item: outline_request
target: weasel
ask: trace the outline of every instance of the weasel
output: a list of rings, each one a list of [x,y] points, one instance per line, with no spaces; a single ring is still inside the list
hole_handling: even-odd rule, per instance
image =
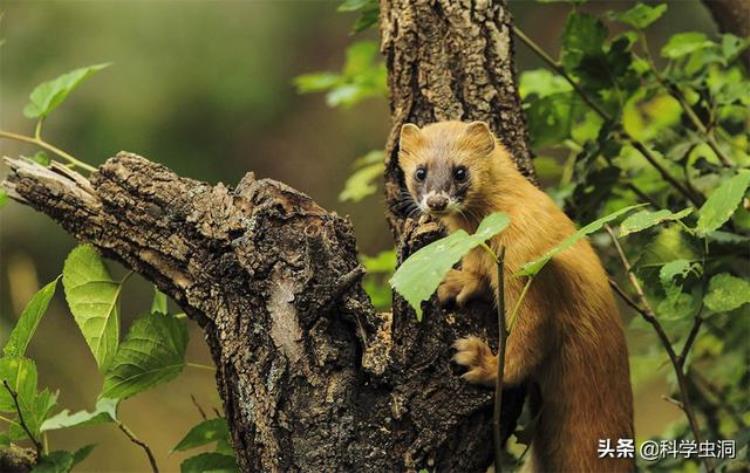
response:
[[[529,382],[538,384],[541,397],[539,420],[532,442],[531,457],[523,469],[536,472],[634,472],[634,458],[598,458],[599,441],[608,441],[614,449],[620,439],[634,439],[632,395],[626,344],[621,320],[602,264],[587,240],[583,239],[551,260],[530,285],[507,341],[504,381],[508,386]],[[513,308],[524,286],[525,278],[511,276],[525,263],[538,258],[576,230],[573,223],[546,194],[524,178],[486,123],[447,121],[420,127],[405,123],[400,132],[399,164],[409,193],[421,211],[436,218],[451,232],[461,229],[473,233],[483,218],[494,212],[503,212],[510,217],[510,225],[489,243],[496,254],[501,246],[505,247],[506,278],[504,295],[506,307]],[[438,298],[443,303],[454,300],[460,307],[476,296],[495,294],[498,285],[495,261],[481,247],[463,257],[460,268],[449,272],[438,290]],[[457,363],[467,368],[464,378],[470,382],[493,386],[497,375],[497,358],[485,341],[477,337],[466,337],[455,342]]]

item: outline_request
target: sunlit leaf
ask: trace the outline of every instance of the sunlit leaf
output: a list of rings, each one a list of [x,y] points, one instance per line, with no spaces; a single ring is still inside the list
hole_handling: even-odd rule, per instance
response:
[[[110,368],[106,374],[101,397],[125,399],[154,386],[171,380],[178,376],[185,365],[185,352],[188,340],[188,335],[185,320],[161,314],[147,314],[134,322],[119,349]]]
[[[713,191],[698,212],[698,219],[696,230],[700,235],[704,235],[718,229],[731,218],[742,200],[750,183],[750,171],[743,170],[734,176],[726,180],[717,188]]]
[[[535,276],[553,257],[575,245],[578,241],[595,232],[600,230],[604,225],[637,208],[642,207],[642,205],[633,205],[619,210],[596,220],[583,227],[565,239],[559,244],[546,252],[543,256],[535,260],[525,263],[516,274],[518,276]]]
[[[667,10],[667,4],[660,4],[653,6],[647,5],[639,2],[635,6],[624,12],[615,13],[610,16],[614,19],[627,24],[637,29],[644,29],[660,18]]]
[[[727,273],[722,273],[712,277],[709,283],[709,288],[704,300],[706,307],[715,312],[727,312],[738,308],[750,302],[750,283],[745,279],[740,278]]]
[[[19,357],[24,356],[26,349],[36,330],[40,321],[46,312],[50,301],[54,294],[57,286],[58,277],[37,292],[27,304],[13,329],[3,350],[4,357]]]
[[[344,187],[339,196],[339,201],[347,201],[358,202],[368,196],[375,194],[378,188],[376,182],[383,174],[385,169],[383,161],[364,166],[356,170],[347,180]]]
[[[151,313],[155,313],[168,314],[168,300],[166,295],[154,287],[154,296],[152,302],[151,309]]]
[[[686,32],[673,35],[663,47],[661,51],[662,56],[671,59],[676,59],[701,49],[711,47],[714,43],[708,39],[704,33],[696,32]]]
[[[41,425],[56,403],[57,395],[46,389],[37,392],[37,370],[33,361],[25,358],[12,358],[2,357],[0,361],[0,412],[5,412],[11,417],[16,417],[18,410],[12,397],[2,381],[7,381],[9,386],[17,396],[18,406],[26,424],[33,436],[38,437]],[[9,426],[11,439],[21,439],[27,437],[27,433],[22,429],[18,423],[14,423]]]
[[[235,458],[232,456],[212,452],[208,452],[189,458],[182,462],[181,467],[181,473],[204,473],[208,472],[215,473],[236,473],[238,469]]]
[[[120,284],[112,279],[100,256],[91,245],[83,245],[74,249],[65,261],[63,272],[63,284],[68,304],[76,322],[92,352],[101,371],[106,371],[113,359],[117,350],[119,338],[119,302]]]
[[[436,290],[449,270],[467,253],[472,249],[482,244],[504,230],[509,223],[508,217],[502,213],[495,213],[486,217],[480,224],[476,232],[472,236],[463,230],[457,230],[446,237],[429,244],[417,251],[404,261],[390,280],[391,285],[414,309],[419,321],[422,317],[421,303],[429,299]]]
[[[49,115],[52,111],[64,101],[68,95],[86,79],[95,73],[109,66],[112,63],[105,63],[77,69],[62,75],[50,81],[42,83],[34,89],[30,95],[30,101],[23,110],[24,115],[28,118],[44,118]]]
[[[675,213],[665,209],[656,211],[642,210],[631,215],[624,219],[620,226],[619,236],[623,237],[633,233],[642,231],[667,221],[671,221],[680,220],[688,215],[692,212],[692,208],[687,208]]]
[[[395,250],[389,250],[378,253],[375,257],[371,257],[364,255],[361,258],[362,263],[368,273],[385,273],[394,271],[397,263],[396,258]]]
[[[227,422],[225,418],[212,418],[204,421],[193,427],[180,441],[171,451],[183,451],[198,447],[221,440],[228,440],[230,436]]]
[[[4,189],[0,188],[0,208],[2,208],[6,205],[8,201],[8,197],[7,193]]]
[[[94,410],[90,412],[84,410],[73,413],[66,409],[47,419],[41,424],[41,432],[73,427],[97,425],[114,422],[117,418],[117,408],[119,401],[118,399],[100,398],[97,402]]]

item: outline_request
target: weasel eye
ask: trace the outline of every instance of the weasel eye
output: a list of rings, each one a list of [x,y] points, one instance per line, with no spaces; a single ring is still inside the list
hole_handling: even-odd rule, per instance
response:
[[[420,182],[424,181],[427,175],[427,170],[424,168],[420,168],[416,170],[415,175],[415,179]]]
[[[457,168],[454,171],[454,179],[459,182],[465,181],[467,177],[467,172],[465,167],[462,166]]]

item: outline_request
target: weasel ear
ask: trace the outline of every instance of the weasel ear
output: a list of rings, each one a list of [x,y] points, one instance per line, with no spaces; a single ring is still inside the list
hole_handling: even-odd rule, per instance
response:
[[[475,121],[468,124],[465,132],[465,136],[469,144],[479,152],[485,154],[490,154],[494,149],[496,145],[496,141],[494,136],[487,123],[482,121]]]
[[[421,133],[420,129],[417,125],[410,123],[406,123],[401,127],[400,134],[400,138],[399,145],[401,149],[406,149],[410,148],[417,142],[420,137]]]

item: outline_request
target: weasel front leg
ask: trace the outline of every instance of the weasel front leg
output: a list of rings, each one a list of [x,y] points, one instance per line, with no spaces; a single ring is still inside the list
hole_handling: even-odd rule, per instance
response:
[[[515,325],[507,340],[504,371],[504,383],[510,385],[519,384],[524,381],[534,372],[544,359],[550,334],[546,328],[546,316],[531,303],[527,297],[520,308]],[[468,370],[463,376],[467,381],[477,384],[493,386],[497,377],[497,369],[498,357],[492,351],[486,342],[477,336],[470,336],[458,340],[453,344],[457,352],[454,356],[454,360]]]
[[[461,270],[452,269],[448,273],[439,287],[437,293],[440,304],[445,304],[453,299],[459,307],[463,307],[469,300],[483,296],[488,295],[489,287],[481,269],[481,254],[477,254],[476,250],[466,255],[462,261]]]

